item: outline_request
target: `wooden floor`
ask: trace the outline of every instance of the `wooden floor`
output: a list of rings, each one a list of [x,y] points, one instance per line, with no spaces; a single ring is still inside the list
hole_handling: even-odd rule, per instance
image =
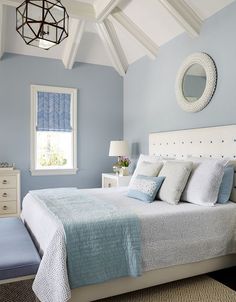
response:
[[[214,272],[209,274],[209,276],[222,283],[227,286],[236,291],[236,267],[232,267],[234,268],[231,268]]]

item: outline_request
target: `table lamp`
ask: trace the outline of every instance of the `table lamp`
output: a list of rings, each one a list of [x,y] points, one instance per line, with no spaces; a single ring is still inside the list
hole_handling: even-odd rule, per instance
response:
[[[118,158],[118,163],[121,159],[121,158],[129,155],[129,151],[128,144],[127,142],[123,140],[118,140],[120,141],[111,141],[110,143],[109,156],[117,156]],[[119,165],[117,164],[113,166],[113,170],[115,166],[117,169],[118,170],[114,171],[118,173],[120,168]]]

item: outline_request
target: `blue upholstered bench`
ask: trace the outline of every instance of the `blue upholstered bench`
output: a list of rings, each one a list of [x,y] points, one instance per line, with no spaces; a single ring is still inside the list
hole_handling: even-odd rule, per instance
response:
[[[0,221],[0,283],[4,283],[26,279],[34,277],[38,269],[41,260],[28,232],[20,218],[1,218]]]

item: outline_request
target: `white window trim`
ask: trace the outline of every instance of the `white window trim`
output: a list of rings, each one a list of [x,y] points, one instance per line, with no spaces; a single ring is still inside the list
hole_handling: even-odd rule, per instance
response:
[[[31,85],[31,157],[30,170],[32,176],[53,175],[71,175],[76,174],[78,169],[77,164],[77,89],[71,88],[56,87],[48,86],[35,85]],[[72,118],[73,140],[73,169],[36,169],[36,149],[37,151],[36,142],[37,142],[36,137],[36,128],[35,128],[37,121],[36,108],[37,110],[37,92],[41,92],[40,91],[44,92],[65,93],[71,94],[71,101],[72,99],[71,106]]]

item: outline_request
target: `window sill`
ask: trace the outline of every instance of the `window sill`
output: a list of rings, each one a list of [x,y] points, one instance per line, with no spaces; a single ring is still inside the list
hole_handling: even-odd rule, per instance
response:
[[[42,176],[59,175],[74,175],[76,174],[78,169],[76,168],[74,169],[59,169],[37,170],[31,169],[31,175],[34,176]]]

